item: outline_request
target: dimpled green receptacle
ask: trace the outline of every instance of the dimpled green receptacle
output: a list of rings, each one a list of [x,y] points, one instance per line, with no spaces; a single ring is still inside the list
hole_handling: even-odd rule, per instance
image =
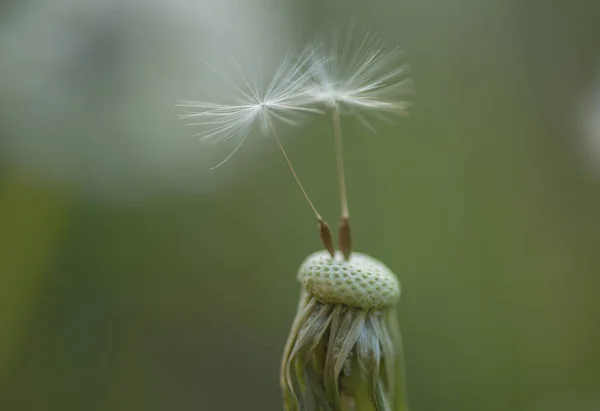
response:
[[[333,259],[326,251],[320,251],[309,256],[299,268],[298,279],[305,289],[324,303],[339,304],[367,309],[385,307],[393,304],[400,297],[400,285],[396,277],[387,266],[375,259],[365,254],[354,252],[348,261],[344,260],[339,252]]]

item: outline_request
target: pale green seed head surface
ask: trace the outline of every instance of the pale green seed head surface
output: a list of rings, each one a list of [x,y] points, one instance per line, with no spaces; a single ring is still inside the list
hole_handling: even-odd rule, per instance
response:
[[[354,307],[359,307],[364,309],[381,308],[392,305],[397,301],[400,295],[400,285],[397,278],[388,267],[379,261],[365,254],[353,252],[347,262],[338,251],[333,259],[327,251],[319,251],[308,256],[301,266],[298,273],[298,279],[305,289],[322,302],[333,304],[342,304]]]

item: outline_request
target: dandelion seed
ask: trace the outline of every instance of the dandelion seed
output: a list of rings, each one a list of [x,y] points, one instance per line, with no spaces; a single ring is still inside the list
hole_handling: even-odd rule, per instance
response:
[[[239,140],[238,145],[228,157],[212,169],[217,168],[231,158],[251,133],[256,124],[262,133],[267,134],[273,131],[273,122],[278,121],[291,126],[297,126],[303,114],[314,113],[321,113],[322,111],[314,107],[314,101],[307,89],[307,84],[312,81],[310,74],[303,69],[314,57],[314,52],[307,51],[296,57],[291,52],[286,55],[272,79],[266,88],[262,88],[257,82],[250,82],[241,70],[239,70],[243,85],[236,84],[206,63],[209,68],[228,85],[233,96],[234,103],[220,103],[200,101],[182,101],[177,106],[188,108],[188,112],[179,115],[179,119],[188,121],[188,125],[201,127],[201,131],[193,135],[203,141],[225,141],[234,138]]]
[[[375,128],[366,120],[367,115],[378,117],[389,115],[405,114],[412,103],[404,98],[412,91],[412,80],[407,77],[408,65],[399,63],[403,52],[397,47],[387,50],[385,41],[368,32],[359,41],[349,29],[344,36],[335,36],[331,44],[318,47],[314,57],[315,61],[310,70],[316,84],[312,91],[315,100],[331,108],[337,108],[341,114],[357,116],[370,130]]]
[[[401,53],[398,47],[386,52],[384,41],[366,33],[359,43],[355,44],[352,34],[348,32],[346,37],[337,37],[329,47],[323,46],[317,49],[321,53],[310,69],[315,83],[312,90],[315,100],[331,109],[333,124],[341,204],[341,221],[339,227],[339,246],[346,260],[350,257],[352,247],[347,194],[343,157],[341,123],[340,114],[355,115],[368,129],[376,130],[367,119],[367,115],[385,119],[387,114],[405,114],[411,103],[401,98],[410,91],[411,80],[405,77],[407,66],[398,63]]]
[[[308,257],[299,269],[298,278],[303,287],[298,309],[284,353],[281,372],[281,381],[286,411],[314,410],[319,411],[361,411],[368,410],[377,411],[406,410],[401,338],[396,317],[395,305],[400,295],[400,285],[395,275],[382,263],[364,254],[355,253],[346,261],[339,252],[333,260],[326,252],[317,252]]]
[[[315,57],[315,50],[307,49],[297,57],[289,51],[266,88],[261,87],[256,81],[250,82],[242,70],[238,70],[243,84],[239,85],[224,76],[207,64],[207,66],[229,86],[234,97],[234,103],[220,103],[201,101],[183,101],[177,106],[186,108],[190,111],[180,115],[179,119],[188,121],[189,125],[201,127],[201,131],[193,135],[203,141],[225,141],[237,138],[238,143],[230,154],[222,161],[210,170],[219,167],[228,161],[240,148],[251,134],[256,125],[263,134],[269,134],[273,136],[307,202],[317,218],[320,237],[327,250],[333,255],[334,251],[329,226],[322,218],[306,192],[282,144],[274,124],[278,122],[291,126],[297,126],[305,114],[323,113],[320,109],[314,107],[314,98],[308,85],[312,83],[311,67],[319,63],[319,59]]]

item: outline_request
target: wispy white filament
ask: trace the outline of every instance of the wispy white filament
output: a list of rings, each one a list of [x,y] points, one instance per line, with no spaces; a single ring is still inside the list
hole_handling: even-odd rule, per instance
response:
[[[322,112],[316,106],[312,91],[312,82],[311,67],[319,62],[314,51],[307,50],[298,56],[288,52],[267,87],[263,87],[255,80],[250,81],[240,69],[242,84],[236,84],[222,75],[217,70],[210,68],[230,87],[234,103],[220,103],[201,101],[182,101],[178,106],[189,108],[188,112],[178,116],[184,120],[193,120],[189,125],[202,127],[202,130],[194,135],[202,140],[224,141],[234,138],[240,139],[235,148],[223,161],[213,168],[220,166],[233,156],[251,133],[253,126],[258,125],[262,133],[269,133],[272,129],[274,120],[296,127],[302,114]]]
[[[313,96],[316,101],[330,107],[336,107],[340,113],[354,115],[372,130],[372,125],[366,120],[365,115],[405,114],[411,103],[403,98],[411,92],[412,84],[410,79],[406,77],[407,65],[400,63],[401,51],[398,47],[386,51],[386,42],[368,32],[359,39],[349,33],[342,37],[336,36],[331,43],[316,48],[315,61],[311,69],[314,81]]]
[[[234,138],[237,142],[232,152],[213,169],[220,166],[232,157],[244,143],[256,125],[263,134],[272,134],[274,121],[291,126],[299,126],[304,115],[322,113],[326,109],[335,108],[335,113],[354,115],[369,128],[375,130],[366,116],[384,117],[406,112],[411,103],[403,98],[411,90],[411,82],[406,76],[407,66],[400,63],[401,51],[397,48],[386,50],[384,41],[368,33],[358,39],[347,32],[346,36],[339,37],[329,44],[312,44],[298,55],[290,52],[286,54],[268,85],[264,87],[255,79],[249,79],[243,69],[239,69],[240,83],[234,82],[206,63],[216,76],[225,82],[229,89],[229,102],[193,101],[183,101],[178,105],[189,110],[178,117],[192,126],[198,126],[201,130],[192,136],[204,141],[226,141]]]

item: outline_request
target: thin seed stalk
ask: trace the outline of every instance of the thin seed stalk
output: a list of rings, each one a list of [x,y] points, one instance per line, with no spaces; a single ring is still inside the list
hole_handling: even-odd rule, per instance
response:
[[[338,233],[339,248],[346,260],[350,258],[352,247],[351,236],[351,232],[349,220],[349,209],[348,204],[343,153],[341,126],[339,107],[335,104],[332,114],[334,134],[334,138],[336,150],[336,157],[338,176],[338,180],[340,192],[341,208],[341,220]]]
[[[333,118],[334,138],[336,147],[336,156],[338,176],[341,204],[341,213],[342,219],[349,219],[349,212],[345,176],[345,172],[343,156],[341,125],[339,107],[336,105],[333,110],[332,116]]]
[[[303,195],[318,221],[319,236],[323,244],[333,258],[335,251],[333,245],[331,232],[328,224],[324,221],[309,197],[307,192],[301,182],[279,138],[271,121],[269,119],[268,123],[271,131],[276,141],[279,148],[282,153],[295,180]]]

